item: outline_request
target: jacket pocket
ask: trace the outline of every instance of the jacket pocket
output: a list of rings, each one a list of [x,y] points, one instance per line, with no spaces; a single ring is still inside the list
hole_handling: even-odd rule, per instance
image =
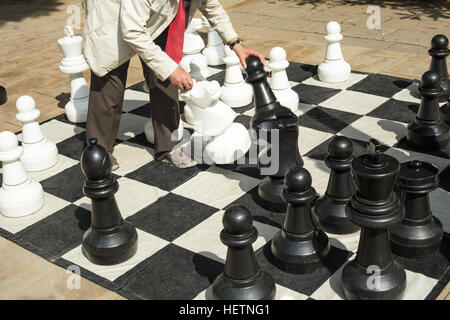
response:
[[[150,8],[152,12],[152,13],[156,13],[161,15],[166,16],[170,13],[171,10],[170,1],[166,0],[153,0],[153,2]]]

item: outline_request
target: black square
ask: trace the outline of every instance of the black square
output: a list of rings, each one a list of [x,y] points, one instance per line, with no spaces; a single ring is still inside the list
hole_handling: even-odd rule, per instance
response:
[[[166,191],[170,191],[197,175],[201,171],[205,170],[208,166],[204,165],[198,165],[194,167],[181,169],[161,161],[155,160],[124,176],[126,177],[140,182],[155,186]]]
[[[390,99],[369,113],[367,116],[396,121],[398,122],[409,123],[415,119],[419,106],[417,103],[401,101],[393,99]]]
[[[351,86],[348,90],[356,91],[379,96],[388,97],[390,98],[398,92],[407,87],[413,83],[413,81],[406,79],[394,77],[378,74],[369,74],[366,78]]]
[[[301,103],[316,105],[330,98],[335,95],[342,91],[339,89],[335,89],[318,86],[304,84],[300,83],[292,88],[297,94],[298,92],[300,104]]]
[[[78,200],[84,196],[83,192],[83,188],[85,181],[85,177],[82,172],[81,168],[79,164],[77,164],[61,172],[40,182],[44,190],[49,193],[55,196],[63,199],[70,202],[74,202]]]
[[[58,153],[78,161],[80,161],[82,153],[87,146],[85,131],[81,133],[60,142],[57,145]]]
[[[271,251],[271,240],[266,245],[257,251],[257,259],[261,269],[269,272],[277,283],[292,290],[299,292],[308,296],[312,295],[324,283],[344,264],[346,263],[352,254],[351,252],[331,246],[330,251],[324,263],[324,267],[320,268],[313,272],[308,274],[293,274],[285,272],[274,266]]]
[[[298,122],[299,125],[320,131],[325,132],[333,133],[334,134],[340,131],[358,119],[363,116],[355,114],[334,109],[327,108],[323,107],[315,107],[299,117]]]
[[[151,118],[151,104],[149,103],[147,103],[137,108],[130,111],[130,113],[142,116],[147,118]]]
[[[41,125],[52,120],[57,120],[64,123],[77,126],[85,129],[86,127],[86,122],[74,123],[68,120],[66,114],[64,113],[52,119],[50,119],[39,124]]]
[[[194,298],[201,292],[207,288],[223,270],[223,264],[177,246],[173,244],[170,244],[140,264],[142,264],[142,270],[129,279],[123,287],[117,292],[121,295],[129,299],[162,300],[189,300]],[[126,278],[127,274],[115,280],[124,283],[120,278]]]
[[[216,81],[221,85],[219,86],[223,86],[225,81],[225,71],[222,71],[208,77],[207,80],[210,81]]]
[[[136,135],[132,138],[127,140],[127,142],[133,143],[153,149],[154,149],[154,144],[149,143],[145,135],[145,133],[141,133]]]
[[[134,225],[138,228],[164,239],[168,241],[172,241],[192,228],[219,210],[218,209],[196,201],[175,194],[169,193],[135,214],[127,218]]]
[[[240,114],[234,120],[235,123],[240,123],[246,127],[248,129],[250,129],[250,119],[251,121],[252,117],[246,115]]]
[[[145,81],[141,81],[141,82],[135,84],[127,88],[127,90],[132,90],[136,91],[145,92],[144,87]]]
[[[328,154],[328,146],[330,142],[335,136],[326,140],[305,154],[307,157],[315,159],[324,161]],[[353,147],[353,157],[357,157],[364,154],[368,153],[367,147],[369,142],[355,139],[349,138],[351,140]],[[384,152],[390,148],[382,144],[381,149]]]
[[[254,102],[252,101],[251,103],[245,106],[232,108],[236,113],[241,114],[246,112],[252,109],[253,107],[254,109]]]
[[[316,74],[317,74],[317,66],[307,64],[303,64],[294,62],[290,62],[288,67],[286,70],[287,76],[290,81],[297,82],[299,83],[304,81],[312,77]]]
[[[394,147],[417,152],[431,155],[447,159],[450,159],[450,142],[444,149],[438,150],[429,150],[417,149],[409,145],[406,140],[406,137],[404,137],[398,141],[399,142],[392,147]]]
[[[62,209],[17,233],[15,241],[21,246],[51,261],[56,259],[77,246],[81,244],[84,233],[90,226],[90,212],[80,207],[71,204]]]

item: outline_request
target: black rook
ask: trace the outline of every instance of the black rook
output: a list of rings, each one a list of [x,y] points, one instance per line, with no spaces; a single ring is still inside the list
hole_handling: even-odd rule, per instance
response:
[[[350,220],[361,227],[361,233],[356,258],[345,265],[342,275],[343,290],[347,299],[397,299],[402,297],[406,286],[406,275],[404,269],[393,259],[389,239],[388,229],[399,223],[404,217],[404,208],[393,190],[400,168],[399,162],[393,157],[381,153],[379,143],[371,138],[369,145],[369,153],[354,159],[351,168],[356,184],[356,192],[347,206],[346,213]]]
[[[84,235],[82,245],[84,251],[88,259],[93,263],[101,265],[111,265],[120,263],[125,261],[132,257],[137,251],[137,232],[133,225],[122,219],[121,215],[114,196],[119,187],[117,182],[111,173],[112,164],[109,156],[104,147],[98,145],[96,137],[88,140],[89,145],[84,151],[81,158],[81,164],[83,172],[86,177],[86,181],[83,190],[85,195],[91,199],[92,208],[91,211],[91,225]]]
[[[298,135],[297,116],[290,110],[282,106],[276,99],[267,81],[267,72],[264,71],[264,67],[258,57],[251,56],[246,59],[247,67],[247,82],[253,85],[254,93],[255,114],[251,120],[251,126],[257,133],[259,139],[265,139],[272,144],[271,149],[266,153],[267,163],[263,163],[262,157],[259,157],[258,164],[262,174],[267,176],[259,185],[258,194],[264,204],[268,209],[281,212],[286,209],[281,198],[281,193],[284,187],[283,179],[285,174],[290,168],[295,167],[304,166],[298,148]],[[273,135],[276,131],[279,135],[279,139],[275,142]],[[263,169],[270,173],[264,174],[262,170]],[[266,137],[261,136],[266,133]]]

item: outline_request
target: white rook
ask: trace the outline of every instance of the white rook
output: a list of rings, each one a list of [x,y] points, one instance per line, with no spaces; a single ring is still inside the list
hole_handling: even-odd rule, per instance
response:
[[[49,168],[56,164],[58,157],[58,151],[56,145],[44,136],[37,120],[41,112],[36,107],[35,102],[33,98],[25,95],[18,98],[16,105],[17,110],[16,119],[22,123],[22,145],[24,151],[20,159],[21,160],[26,171],[41,171]]]
[[[41,185],[37,182],[29,178],[23,167],[19,159],[23,152],[23,148],[18,145],[17,137],[11,132],[4,131],[0,133],[0,161],[2,161],[3,171],[3,177],[2,186],[0,189],[0,213],[7,217],[22,217],[33,213],[39,210],[44,205],[44,193]]]
[[[341,50],[340,41],[344,38],[342,37],[340,24],[334,21],[330,21],[326,27],[326,34],[324,38],[327,42],[326,56],[324,61],[318,66],[318,76],[320,81],[331,83],[344,82],[350,78],[351,69],[350,65],[345,61]]]
[[[61,72],[65,73],[70,75],[71,94],[70,101],[65,106],[66,115],[69,121],[75,123],[86,122],[88,110],[89,92],[85,79],[82,72],[89,69],[89,68],[82,54],[82,37],[74,35],[73,31],[70,26],[66,26],[64,30],[66,37],[59,39],[57,42],[64,56],[59,67]]]

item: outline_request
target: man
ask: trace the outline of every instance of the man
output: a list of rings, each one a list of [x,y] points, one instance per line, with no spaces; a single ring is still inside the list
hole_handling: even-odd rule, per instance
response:
[[[226,42],[237,54],[245,69],[245,59],[250,55],[258,56],[264,64],[264,57],[259,53],[244,46],[233,28],[228,16],[218,0],[82,0],[86,11],[86,23],[83,35],[84,43],[84,54],[91,70],[91,81],[89,107],[85,138],[95,137],[108,151],[113,162],[113,170],[118,168],[117,160],[111,155],[119,127],[128,68],[131,57],[138,53],[141,62],[145,79],[150,90],[151,111],[155,140],[155,159],[169,162],[178,167],[183,168],[195,166],[196,162],[186,155],[181,148],[177,147],[178,141],[173,141],[172,134],[179,126],[180,115],[179,111],[178,90],[190,90],[193,85],[192,77],[178,65],[182,57],[184,31],[198,8]]]

